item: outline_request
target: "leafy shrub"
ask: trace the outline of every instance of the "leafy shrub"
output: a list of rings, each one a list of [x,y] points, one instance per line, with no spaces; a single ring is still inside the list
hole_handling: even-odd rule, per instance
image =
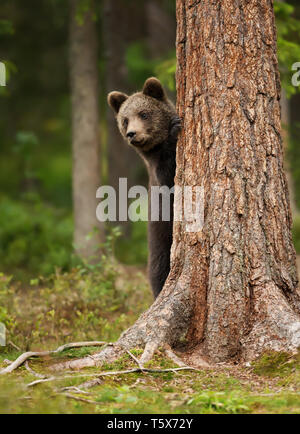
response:
[[[129,239],[123,237],[118,240],[115,251],[117,257],[122,263],[130,265],[145,265],[147,262],[148,253],[147,234],[147,222],[139,221],[132,223],[131,228],[131,236]]]
[[[25,201],[15,201],[4,196],[0,196],[0,262],[3,271],[12,270],[16,272],[16,277],[19,278],[25,270],[31,274],[35,273],[40,274],[48,275],[54,271],[56,267],[66,270],[69,269],[72,258],[72,243],[73,225],[71,216],[44,204],[36,197],[32,195]]]

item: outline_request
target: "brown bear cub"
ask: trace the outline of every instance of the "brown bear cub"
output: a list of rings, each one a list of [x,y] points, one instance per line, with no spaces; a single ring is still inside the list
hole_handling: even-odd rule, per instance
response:
[[[123,137],[134,147],[145,163],[149,174],[149,197],[151,197],[151,186],[166,186],[171,189],[174,185],[174,181],[176,166],[176,149],[177,137],[180,130],[180,121],[173,105],[168,99],[160,81],[155,78],[149,78],[145,83],[142,91],[129,96],[119,92],[111,92],[108,96],[108,102],[116,114],[119,129]],[[159,221],[152,221],[149,215],[148,234],[149,256],[148,270],[150,282],[154,296],[157,297],[163,287],[170,270],[170,252],[172,241],[173,215],[173,203],[174,199],[172,194],[168,205],[170,217],[169,221],[163,221],[161,205],[159,203]]]

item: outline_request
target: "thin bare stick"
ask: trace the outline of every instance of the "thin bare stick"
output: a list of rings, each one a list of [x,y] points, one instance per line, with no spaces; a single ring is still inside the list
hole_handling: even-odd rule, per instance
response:
[[[101,404],[99,402],[90,400],[88,399],[79,397],[71,394],[66,393],[62,393],[58,395],[65,396],[67,398],[68,398],[85,403],[90,404],[97,405]]]
[[[62,352],[67,349],[85,347],[92,347],[101,346],[107,344],[106,342],[96,341],[90,342],[82,342],[72,343],[66,344],[61,346],[55,350],[50,351],[34,352],[28,352],[24,353],[8,366],[0,371],[0,375],[2,375],[13,372],[16,369],[25,363],[25,361],[33,357],[44,357]]]
[[[37,380],[30,383],[26,386],[27,388],[35,386],[42,383],[54,381],[60,381],[66,379],[75,379],[85,377],[94,377],[99,378],[105,376],[119,375],[131,373],[136,372],[140,372],[140,368],[132,368],[134,369],[130,369],[122,371],[111,371],[105,372],[98,374],[89,374],[85,373],[73,375],[62,375],[49,377],[45,379]],[[82,385],[77,386],[81,388],[82,388]]]
[[[89,380],[79,385],[80,389],[80,390],[85,389],[90,389],[96,386],[103,384],[103,380],[101,378],[97,378],[95,379]],[[70,388],[66,388],[63,390],[67,390]],[[87,393],[86,391],[85,393]]]
[[[20,351],[22,351],[20,347],[19,347],[11,341],[9,341],[8,344],[12,346],[12,347],[18,351],[22,352]]]
[[[26,385],[26,388],[29,388],[35,386],[35,385],[44,383],[57,380],[59,378],[54,376],[52,377],[48,377],[44,379],[42,379],[36,380]],[[66,376],[63,378],[71,378],[71,376]]]
[[[136,357],[128,350],[125,351],[130,355],[130,356],[138,365],[142,372],[143,370],[144,372],[144,367],[140,360]]]
[[[27,371],[29,372],[33,375],[38,378],[43,379],[47,378],[47,376],[45,375],[40,374],[34,371],[29,365],[28,360],[27,360],[24,365]]]
[[[122,371],[112,371],[104,372],[97,374],[87,374],[81,373],[83,374],[54,376],[34,381],[26,386],[27,388],[35,386],[42,383],[54,381],[60,381],[66,379],[71,379],[69,378],[75,379],[85,377],[93,377],[98,380],[102,377],[109,376],[114,376],[127,374],[134,373],[157,373],[176,372],[186,370],[190,370],[199,371],[198,369],[191,367],[180,367],[176,368],[172,368],[164,369],[134,368]],[[95,381],[91,387],[100,383],[98,382],[100,381]],[[79,385],[78,388],[83,388],[83,384]]]
[[[73,391],[71,392],[83,394],[87,394],[89,393],[83,390],[78,387],[74,386],[69,386],[71,387],[65,387],[58,390],[59,393],[64,392]]]

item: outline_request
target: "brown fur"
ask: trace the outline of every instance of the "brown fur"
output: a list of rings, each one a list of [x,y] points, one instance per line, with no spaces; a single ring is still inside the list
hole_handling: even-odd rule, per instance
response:
[[[142,91],[129,96],[120,92],[113,92],[108,95],[108,102],[115,112],[120,132],[130,145],[134,147],[146,163],[149,175],[149,187],[155,185],[173,187],[176,165],[176,148],[177,136],[180,129],[180,121],[177,116],[173,104],[169,101],[159,80],[150,77],[145,83]],[[148,232],[149,254],[149,276],[154,296],[158,295],[162,288],[170,270],[170,252],[172,241],[173,211],[173,200],[171,200],[170,209],[171,220],[167,222],[163,221],[155,222],[149,221]]]

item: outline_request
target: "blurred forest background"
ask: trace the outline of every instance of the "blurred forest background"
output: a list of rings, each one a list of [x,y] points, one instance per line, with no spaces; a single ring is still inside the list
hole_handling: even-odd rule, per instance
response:
[[[99,88],[95,104],[99,106],[99,186],[107,184],[116,186],[119,177],[127,177],[129,186],[135,184],[147,185],[147,176],[141,161],[122,140],[116,127],[114,118],[106,104],[106,94],[113,89],[129,93],[140,89],[145,79],[155,74],[164,84],[175,102],[175,76],[176,64],[175,47],[176,31],[175,0],[100,0],[95,2],[91,21],[95,34],[89,33],[86,39],[77,39],[82,46],[76,48],[74,18],[78,29],[83,23],[86,12],[92,8],[91,0],[76,0],[76,11],[72,10],[75,1],[57,0],[11,0],[1,0],[0,31],[1,61],[7,65],[7,86],[0,89],[0,271],[14,275],[18,280],[27,281],[34,276],[49,275],[57,269],[67,272],[82,261],[74,252],[74,221],[72,193],[72,161],[76,160],[76,128],[72,130],[72,92],[73,96],[73,119],[81,103],[76,96],[76,74],[96,48],[94,41],[98,46],[95,59],[96,71],[95,89]],[[296,0],[289,0],[289,4],[276,1],[275,7],[278,36],[278,53],[283,86],[282,115],[286,156],[286,169],[289,181],[294,217],[294,237],[297,250],[300,254],[300,145],[300,89],[291,86],[292,64],[300,60],[300,6]],[[99,242],[114,248],[117,258],[123,263],[133,265],[145,265],[147,260],[146,222],[137,222],[110,228],[100,228]],[[75,176],[82,176],[79,166]],[[89,211],[94,215],[96,203]],[[98,239],[94,231],[89,237]],[[93,187],[90,194],[96,195]],[[78,62],[73,62],[76,55]]]

